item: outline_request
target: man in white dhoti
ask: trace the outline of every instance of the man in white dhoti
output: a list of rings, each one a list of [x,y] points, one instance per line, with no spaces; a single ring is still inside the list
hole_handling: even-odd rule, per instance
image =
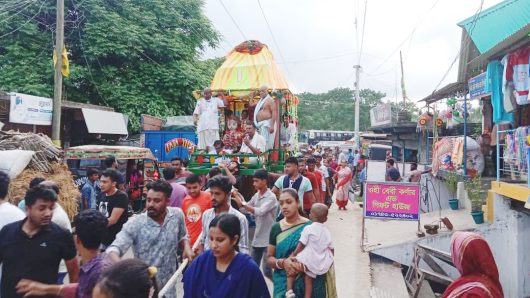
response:
[[[259,134],[265,138],[266,142],[266,150],[274,149],[275,137],[275,132],[277,117],[278,119],[276,105],[273,98],[268,94],[268,90],[267,86],[262,86],[260,89],[260,95],[261,99],[256,105],[254,116],[254,123],[259,132]]]
[[[219,108],[224,108],[226,103],[226,102],[216,97],[212,97],[212,92],[210,88],[205,88],[203,92],[204,98],[197,102],[193,115],[194,122],[197,126],[198,138],[199,140],[198,145],[198,149],[210,149],[215,141],[220,139],[219,134]]]

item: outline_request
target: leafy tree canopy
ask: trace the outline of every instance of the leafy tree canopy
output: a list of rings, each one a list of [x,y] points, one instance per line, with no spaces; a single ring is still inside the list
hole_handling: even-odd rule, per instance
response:
[[[130,116],[130,129],[137,132],[141,113],[158,116],[191,114],[194,103],[191,92],[209,85],[215,71],[223,60],[219,59],[200,61],[200,55],[206,46],[216,47],[220,37],[202,11],[203,0],[67,0],[65,4],[65,44],[69,53],[71,75],[64,80],[65,99],[82,102],[110,106]],[[47,97],[53,97],[53,74],[52,57],[55,34],[55,0],[29,1],[0,0],[0,90],[18,92]]]
[[[301,129],[339,130],[354,131],[354,91],[348,88],[336,88],[324,93],[312,93],[306,92],[299,94],[300,103],[298,112]],[[369,89],[362,89],[360,92],[360,107],[359,128],[362,132],[370,127],[370,121],[369,110],[377,105],[381,103],[386,94]]]

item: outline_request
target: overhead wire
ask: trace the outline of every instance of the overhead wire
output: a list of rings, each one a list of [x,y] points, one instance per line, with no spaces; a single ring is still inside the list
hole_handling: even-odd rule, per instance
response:
[[[42,3],[37,12],[30,18],[20,26],[13,30],[3,35],[0,35],[0,39],[15,33],[16,32],[20,30],[24,27],[36,17],[41,12],[42,8],[46,2],[45,0],[42,0]]]
[[[457,54],[451,63],[449,67],[442,77],[442,78],[436,86],[433,92],[434,93],[439,88],[450,72],[456,62],[460,56],[461,52],[467,50],[467,48],[471,42],[471,36],[474,29],[479,16],[482,11],[484,2],[484,0],[481,0],[480,5],[472,20],[470,28],[468,31],[469,39],[467,39],[465,44],[461,46]]]
[[[361,63],[361,60],[363,49],[365,33],[366,22],[367,12],[367,8],[368,0],[365,0],[364,14],[363,19],[363,26],[362,30],[360,48],[359,52],[358,65],[362,64]]]
[[[27,5],[25,7],[21,7],[16,13],[4,19],[0,20],[0,23],[7,22],[11,19],[22,13],[29,7],[36,2],[38,1],[36,0],[31,0],[33,1],[29,1]]]
[[[186,23],[182,23],[189,29],[192,34],[194,34],[202,40],[202,39],[206,40],[208,39],[205,35],[201,34],[198,30],[195,29],[191,26]],[[180,5],[179,7],[185,10],[188,14],[193,15],[185,6],[186,5]],[[218,46],[222,48],[225,53],[228,53],[228,50],[219,43]],[[173,12],[178,13],[173,7],[174,6],[169,6]],[[231,45],[227,43],[230,46],[228,47],[232,47]]]
[[[273,33],[272,29],[264,11],[261,4],[260,0],[257,0],[261,13],[266,23],[268,30],[271,35],[273,41],[275,45],[282,60],[282,61],[286,61],[285,57],[284,57],[278,42],[277,41],[274,34]],[[292,76],[287,65],[285,65],[287,73],[292,77]]]
[[[422,15],[419,19],[418,21],[413,28],[411,32],[384,60],[381,64],[380,64],[373,70],[374,72],[380,69],[380,67],[387,63],[389,59],[391,59],[393,56],[412,36],[428,14],[431,12],[440,0],[436,0],[429,10],[425,13],[422,13]]]
[[[222,0],[219,0],[219,1],[223,7],[223,8],[228,15],[232,21],[233,23],[239,31],[239,32],[242,36],[245,39],[243,40],[248,40],[247,38],[240,27],[235,20],[225,5]]]

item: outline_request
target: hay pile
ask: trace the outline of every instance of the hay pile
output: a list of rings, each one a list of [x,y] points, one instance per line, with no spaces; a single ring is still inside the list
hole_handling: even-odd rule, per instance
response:
[[[78,211],[78,204],[80,196],[80,193],[72,178],[71,173],[66,165],[55,162],[50,164],[51,171],[48,173],[27,168],[18,176],[14,179],[11,180],[8,195],[9,201],[14,204],[18,204],[24,197],[28,189],[30,181],[34,178],[39,176],[57,183],[60,189],[60,192],[58,201],[66,212],[71,221]]]
[[[0,131],[0,150],[27,150],[35,152],[27,168],[48,173],[53,173],[53,162],[58,162],[63,156],[63,151],[52,143],[51,139],[45,135],[41,134],[27,133],[21,133],[12,131],[4,132]]]

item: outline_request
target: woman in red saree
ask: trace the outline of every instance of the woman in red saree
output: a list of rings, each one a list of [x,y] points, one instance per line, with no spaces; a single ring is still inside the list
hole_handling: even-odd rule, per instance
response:
[[[351,170],[348,165],[346,160],[341,160],[339,168],[337,170],[337,184],[335,188],[335,199],[340,211],[342,209],[346,210],[346,206],[348,202],[349,198],[349,192],[351,188],[352,178],[353,178],[353,174]]]
[[[499,280],[499,275],[495,261],[489,246],[482,236],[475,233],[467,232],[456,232],[453,236],[451,242],[451,253],[454,264],[462,276],[451,283],[444,293],[443,298],[480,298],[484,297],[491,298],[503,298],[503,294],[502,287]]]

